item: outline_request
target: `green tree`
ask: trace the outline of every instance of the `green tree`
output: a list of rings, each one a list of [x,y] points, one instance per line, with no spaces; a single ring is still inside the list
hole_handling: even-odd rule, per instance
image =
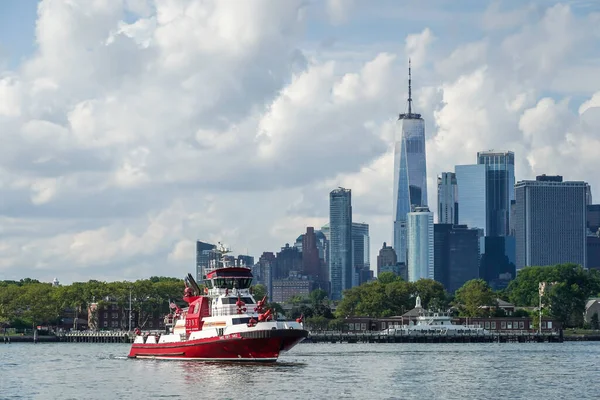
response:
[[[481,279],[475,279],[467,282],[459,289],[456,291],[455,298],[455,303],[460,307],[460,311],[463,316],[470,317],[476,317],[485,315],[487,312],[479,306],[491,306],[495,305],[495,297],[493,292],[486,282]]]
[[[255,301],[259,301],[263,299],[267,294],[267,289],[265,285],[261,284],[257,284],[257,285],[252,286],[251,291],[252,289],[253,297],[257,300]]]
[[[20,295],[17,300],[18,307],[21,311],[21,317],[34,327],[39,324],[55,322],[59,316],[59,308],[52,293],[53,287],[49,284],[32,283],[24,286]]]
[[[382,284],[388,284],[398,280],[402,279],[392,272],[383,272],[378,275],[377,280]]]
[[[420,279],[414,283],[415,297],[417,294],[420,296],[423,308],[428,309],[432,300],[437,299],[436,304],[446,304],[446,300],[447,296],[445,289],[442,284],[434,280],[430,279]]]

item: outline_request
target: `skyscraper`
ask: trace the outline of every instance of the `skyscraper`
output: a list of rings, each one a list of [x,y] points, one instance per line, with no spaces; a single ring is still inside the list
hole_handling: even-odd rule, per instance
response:
[[[370,246],[369,225],[365,223],[352,223],[352,239],[353,255],[354,277],[353,286],[357,286],[365,282],[361,277],[367,276],[370,269]]]
[[[516,184],[516,210],[515,214],[516,252],[516,264],[517,270],[527,266],[542,266],[563,263],[576,263],[586,267],[586,247],[586,219],[587,183],[581,181],[571,182],[563,182],[561,176],[549,176],[543,175],[536,177],[536,181],[521,181]]]
[[[331,300],[341,300],[343,291],[352,287],[353,279],[352,224],[351,190],[342,188],[338,188],[330,192],[330,211],[329,234],[330,238],[329,259],[329,278],[331,285]]]
[[[478,164],[486,166],[486,218],[485,235],[490,237],[501,236],[506,236],[510,234],[510,211],[511,201],[515,198],[514,194],[515,176],[514,153],[510,151],[495,151],[491,150],[477,153]]]
[[[398,275],[400,275],[399,268],[397,265],[397,259],[396,254],[394,250],[391,246],[387,246],[385,241],[382,248],[381,248],[377,257],[377,274],[379,278],[379,276],[383,270],[384,267],[387,267],[386,270],[393,270],[394,268],[398,268],[398,271],[393,271]]]
[[[470,228],[476,228],[483,229],[485,235],[486,221],[486,202],[487,190],[486,165],[457,165],[455,168],[458,191],[459,214],[458,218],[461,225],[466,225]]]
[[[394,199],[393,203],[394,221],[394,246],[399,262],[406,262],[407,240],[407,215],[411,210],[411,206],[427,206],[427,187],[425,135],[424,121],[420,114],[412,113],[411,74],[410,60],[409,62],[408,97],[408,113],[399,114],[399,129],[397,129],[394,151]]]
[[[444,172],[437,178],[438,200],[438,223],[458,225],[458,192],[456,174],[451,172]]]
[[[414,282],[420,279],[434,279],[434,234],[433,213],[426,207],[416,207],[414,212],[410,212],[407,216],[408,256],[408,275],[409,281]]]
[[[205,270],[209,265],[210,261],[214,258],[213,250],[217,247],[213,244],[203,242],[198,240],[196,244],[196,280],[201,283],[206,275]]]
[[[434,224],[434,276],[435,280],[443,284],[448,292],[453,293],[469,280],[479,278],[479,244],[480,240],[479,235],[479,229],[473,228],[469,228],[463,225],[445,224]]]

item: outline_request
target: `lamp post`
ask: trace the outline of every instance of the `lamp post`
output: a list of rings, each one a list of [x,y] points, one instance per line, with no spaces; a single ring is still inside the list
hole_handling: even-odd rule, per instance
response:
[[[132,316],[132,290],[130,286],[129,291],[129,317],[128,332],[131,332]]]

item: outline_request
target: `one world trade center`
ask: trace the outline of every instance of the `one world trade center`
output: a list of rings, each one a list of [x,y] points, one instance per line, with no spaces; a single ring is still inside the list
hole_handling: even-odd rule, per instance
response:
[[[394,155],[394,246],[398,262],[407,263],[407,215],[413,207],[423,207],[427,205],[427,189],[426,156],[424,121],[420,114],[413,113],[412,108],[411,85],[411,68],[409,60],[408,96],[408,113],[400,114],[396,131]]]

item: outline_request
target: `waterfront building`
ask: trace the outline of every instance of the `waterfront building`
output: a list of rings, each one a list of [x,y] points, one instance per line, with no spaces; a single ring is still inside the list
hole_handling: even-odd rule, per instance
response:
[[[467,281],[479,278],[479,270],[480,252],[479,248],[480,238],[480,230],[476,228],[469,228],[465,225],[441,224],[434,224],[434,279],[443,284],[448,292],[452,293],[464,285]]]
[[[399,262],[406,262],[407,256],[407,215],[411,210],[411,206],[427,206],[426,147],[424,121],[420,114],[413,113],[412,106],[411,83],[411,69],[409,60],[408,95],[408,112],[399,115],[394,151],[394,180],[393,203],[394,225],[393,233],[394,241],[393,245]]]
[[[339,300],[342,298],[343,291],[352,287],[354,272],[353,274],[352,229],[352,219],[351,190],[342,188],[338,188],[330,192],[330,204],[329,241],[330,245],[329,254],[329,279],[331,287],[331,300]]]
[[[456,174],[452,172],[443,172],[437,179],[438,211],[437,217],[438,219],[438,223],[458,225],[458,190]]]
[[[372,275],[370,273],[370,246],[369,225],[365,223],[356,223],[352,222],[352,246],[354,271],[353,282],[353,286],[357,286],[369,280]]]
[[[407,218],[408,254],[408,277],[409,281],[414,282],[422,278],[429,279],[434,279],[434,234],[433,213],[429,211],[429,207],[415,207],[414,211],[409,213]]]
[[[527,266],[542,266],[563,263],[575,263],[585,267],[587,255],[586,213],[587,203],[587,183],[580,181],[563,181],[562,176],[550,176],[543,175],[536,177],[535,181],[521,181],[516,184],[516,210],[515,214],[516,252],[516,264],[517,270]]]

